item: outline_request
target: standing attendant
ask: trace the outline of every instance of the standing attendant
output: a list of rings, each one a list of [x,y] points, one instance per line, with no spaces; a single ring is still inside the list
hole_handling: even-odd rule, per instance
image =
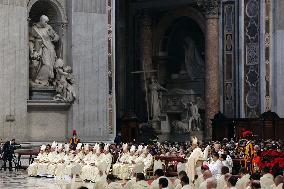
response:
[[[73,135],[72,136],[69,140],[69,144],[70,144],[72,150],[76,150],[77,144],[80,143],[80,139],[77,137],[77,133],[75,129],[73,131]]]
[[[9,171],[12,171],[12,161],[15,148],[16,149],[15,145],[16,145],[15,139],[10,140],[12,141],[8,141],[4,144],[3,149],[3,154],[4,166],[4,170],[5,172],[7,168],[6,163],[8,160],[9,162]]]

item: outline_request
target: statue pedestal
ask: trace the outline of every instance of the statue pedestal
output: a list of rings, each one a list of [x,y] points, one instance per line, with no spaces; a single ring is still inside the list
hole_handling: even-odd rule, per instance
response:
[[[54,87],[48,87],[44,88],[31,88],[30,91],[29,99],[32,100],[53,100],[54,96],[56,95],[56,91]]]
[[[28,115],[27,113],[28,123],[28,134],[29,132],[28,140],[33,142],[40,141],[64,141],[68,140],[68,117],[69,109],[71,108],[71,104],[69,103],[53,101],[45,100],[27,100],[27,109]]]

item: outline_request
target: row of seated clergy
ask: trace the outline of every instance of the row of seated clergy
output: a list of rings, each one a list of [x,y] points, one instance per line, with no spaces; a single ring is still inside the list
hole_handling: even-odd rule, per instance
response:
[[[116,163],[114,164],[113,165],[112,170],[114,175],[121,179],[129,179],[133,173],[133,169],[137,168],[138,167],[145,173],[147,169],[149,169],[152,165],[153,161],[153,157],[149,152],[146,145],[143,149],[143,145],[139,145],[137,151],[134,145],[131,146],[130,150],[128,150],[128,146],[127,144],[123,144],[123,151],[118,158]],[[140,167],[142,166],[143,168]]]
[[[97,143],[91,151],[88,144],[83,147],[81,143],[78,144],[75,151],[70,151],[69,144],[65,144],[64,149],[62,144],[58,144],[58,145],[54,142],[52,146],[46,145],[48,146],[42,145],[38,156],[35,160],[28,168],[28,176],[41,176],[54,177],[57,179],[63,179],[70,178],[73,176],[79,175],[82,180],[89,180],[95,182],[100,178],[100,172],[107,175],[110,170],[112,161],[112,156],[109,150],[109,144],[106,144],[102,153],[100,147]]]

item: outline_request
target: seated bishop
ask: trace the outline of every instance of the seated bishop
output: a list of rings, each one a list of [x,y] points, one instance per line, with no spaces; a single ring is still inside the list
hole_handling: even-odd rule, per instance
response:
[[[43,158],[43,161],[39,163],[37,173],[38,176],[47,176],[48,167],[55,157],[57,153],[56,151],[57,143],[54,141],[49,149],[49,144],[47,147],[47,149],[46,149],[48,154],[44,160]]]
[[[112,167],[113,173],[113,175],[118,176],[120,174],[122,165],[126,162],[127,162],[129,155],[128,146],[127,142],[126,144],[123,144],[122,147],[122,153],[120,153],[116,163],[115,164],[114,163]]]
[[[44,145],[43,144],[40,148],[40,151],[36,158],[35,158],[33,163],[29,165],[28,169],[27,169],[29,177],[30,176],[37,176],[37,171],[39,163],[43,162],[45,158],[46,159],[47,158],[47,154],[45,150],[46,150],[46,146]]]

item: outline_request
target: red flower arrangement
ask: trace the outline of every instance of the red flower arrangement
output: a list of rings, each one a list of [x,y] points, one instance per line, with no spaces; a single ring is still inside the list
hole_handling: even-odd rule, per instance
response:
[[[266,150],[261,153],[261,156],[260,169],[262,169],[266,167],[269,168],[270,172],[275,175],[279,173],[280,171],[284,169],[284,152],[280,152],[276,150]]]

